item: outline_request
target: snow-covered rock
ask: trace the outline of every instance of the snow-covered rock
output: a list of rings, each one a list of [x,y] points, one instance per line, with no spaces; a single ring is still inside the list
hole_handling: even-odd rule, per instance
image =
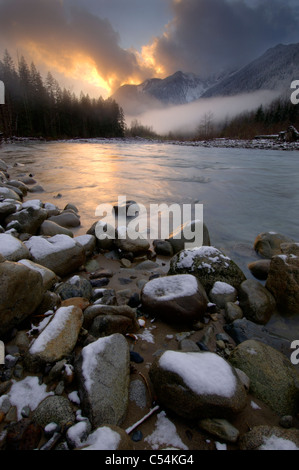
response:
[[[191,323],[202,319],[207,309],[208,299],[203,288],[195,276],[187,274],[168,276],[154,279],[146,283],[142,289],[141,296],[141,300],[144,310],[151,314],[171,323]]]
[[[80,358],[76,365],[79,383],[79,392],[82,405],[82,409],[90,421],[93,427],[101,426],[105,424],[116,425],[120,425],[124,419],[127,411],[129,391],[130,359],[128,343],[123,335],[115,334],[107,337],[101,338],[94,342],[83,348]]]
[[[42,277],[43,281],[44,289],[46,290],[50,290],[57,281],[58,280],[56,274],[52,271],[51,270],[33,262],[30,260],[26,259],[22,259],[18,261],[20,263],[35,271],[40,273]]]
[[[186,352],[166,351],[160,357],[156,359],[151,367],[149,374],[158,398],[158,402],[183,417],[193,419],[214,417],[223,418],[239,412],[245,407],[247,400],[247,395],[243,385],[233,367],[221,357],[213,353],[205,352]]]
[[[35,236],[30,238],[25,244],[29,250],[33,261],[38,264],[44,266],[53,271],[58,275],[62,277],[77,270],[85,261],[85,255],[83,247],[75,242],[75,240],[66,235],[57,235],[50,238],[37,237]]]
[[[30,258],[30,254],[28,248],[19,240],[13,236],[9,234],[0,234],[0,253],[6,260],[15,262],[20,260],[25,257],[26,259]]]

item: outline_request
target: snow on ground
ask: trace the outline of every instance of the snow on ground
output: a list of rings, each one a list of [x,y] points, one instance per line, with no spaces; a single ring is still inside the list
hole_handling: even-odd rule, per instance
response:
[[[73,403],[79,406],[80,406],[81,402],[78,394],[78,391],[75,391],[71,392],[68,396],[69,400]]]
[[[150,343],[154,344],[155,342],[154,337],[149,328],[145,328],[142,334],[137,334],[137,336],[140,340],[145,341],[149,343]]]
[[[22,420],[21,411],[25,406],[29,406],[30,410],[34,411],[41,402],[46,398],[54,394],[54,392],[46,392],[47,387],[45,384],[39,385],[39,381],[38,377],[33,377],[29,376],[22,380],[18,382],[14,381],[9,393],[7,395],[9,399],[12,406],[16,406],[17,410],[18,420]]]
[[[252,409],[256,410],[260,410],[261,408],[253,401],[251,401],[251,405]]]
[[[299,450],[299,449],[295,444],[295,443],[289,440],[277,437],[273,435],[272,436],[264,439],[264,443],[259,447],[259,450],[271,450],[269,451],[278,450]]]
[[[88,436],[88,439],[82,443],[82,446],[85,446],[83,450],[103,450],[107,451],[112,450],[117,450],[118,446],[120,442],[121,438],[119,434],[108,427],[101,427]]]
[[[155,301],[166,301],[175,299],[179,297],[186,296],[190,296],[195,295],[198,291],[198,281],[194,276],[187,274],[183,275],[168,276],[161,278],[154,279],[146,283],[143,290],[143,294],[155,299]]]
[[[166,351],[161,357],[159,361],[160,367],[168,371],[178,374],[192,391],[197,394],[218,395],[223,397],[230,398],[234,395],[236,388],[236,378],[229,364],[222,358],[216,354],[207,352],[201,353]]]
[[[175,425],[166,417],[166,413],[163,411],[157,415],[157,421],[153,433],[145,438],[144,441],[149,443],[153,450],[158,450],[162,446],[172,446],[179,449],[184,450],[188,450],[188,448],[182,441],[177,432]]]
[[[218,442],[215,442],[216,448],[218,451],[222,451],[227,450],[227,446],[228,445],[224,444]]]

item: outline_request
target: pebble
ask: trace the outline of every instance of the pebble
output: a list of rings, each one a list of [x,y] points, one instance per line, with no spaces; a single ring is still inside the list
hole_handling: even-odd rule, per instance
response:
[[[132,436],[132,440],[135,442],[139,442],[143,439],[143,435],[141,431],[137,431],[133,433]]]
[[[110,279],[108,278],[100,278],[102,279],[98,279],[90,280],[90,282],[92,287],[104,287],[108,285],[110,281]]]
[[[123,266],[125,268],[130,268],[132,265],[131,261],[125,258],[123,258],[120,260],[121,266]]]
[[[130,360],[135,363],[143,363],[144,361],[143,357],[136,352],[132,351],[130,351]]]

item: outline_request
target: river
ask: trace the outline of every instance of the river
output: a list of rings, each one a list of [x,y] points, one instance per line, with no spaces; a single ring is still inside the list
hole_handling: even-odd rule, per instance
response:
[[[254,240],[259,233],[266,231],[278,232],[299,241],[299,151],[288,151],[224,148],[208,148],[141,141],[111,140],[93,140],[89,141],[33,142],[3,144],[0,150],[0,157],[12,165],[18,164],[14,171],[15,176],[32,173],[39,184],[44,188],[44,192],[30,195],[30,199],[38,198],[45,202],[51,202],[62,208],[70,201],[80,209],[81,225],[76,234],[84,234],[96,219],[95,212],[98,204],[116,202],[119,196],[126,196],[127,200],[134,200],[147,206],[152,203],[204,204],[204,220],[209,230],[212,244],[221,249],[239,265],[247,277],[252,277],[246,265],[258,258],[253,249]]]

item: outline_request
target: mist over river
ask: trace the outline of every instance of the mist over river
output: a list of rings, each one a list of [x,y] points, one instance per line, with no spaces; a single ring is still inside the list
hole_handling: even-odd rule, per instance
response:
[[[127,200],[133,200],[148,207],[152,203],[183,204],[200,203],[204,205],[204,220],[209,230],[212,245],[222,250],[238,264],[248,278],[252,276],[246,265],[258,258],[253,249],[254,240],[259,233],[266,231],[279,232],[299,242],[299,151],[262,150],[233,148],[208,148],[133,140],[93,140],[87,141],[35,142],[4,144],[0,150],[0,157],[14,167],[11,174],[15,178],[22,175],[32,173],[38,184],[44,188],[44,192],[27,194],[29,199],[40,199],[44,202],[50,202],[63,209],[68,202],[78,206],[82,226],[74,231],[74,235],[84,234],[97,219],[94,212],[100,203],[116,203],[119,196],[126,196]],[[292,339],[299,337],[299,326],[296,317],[286,321],[278,318],[277,330]],[[274,316],[270,322],[274,329],[277,320]]]

